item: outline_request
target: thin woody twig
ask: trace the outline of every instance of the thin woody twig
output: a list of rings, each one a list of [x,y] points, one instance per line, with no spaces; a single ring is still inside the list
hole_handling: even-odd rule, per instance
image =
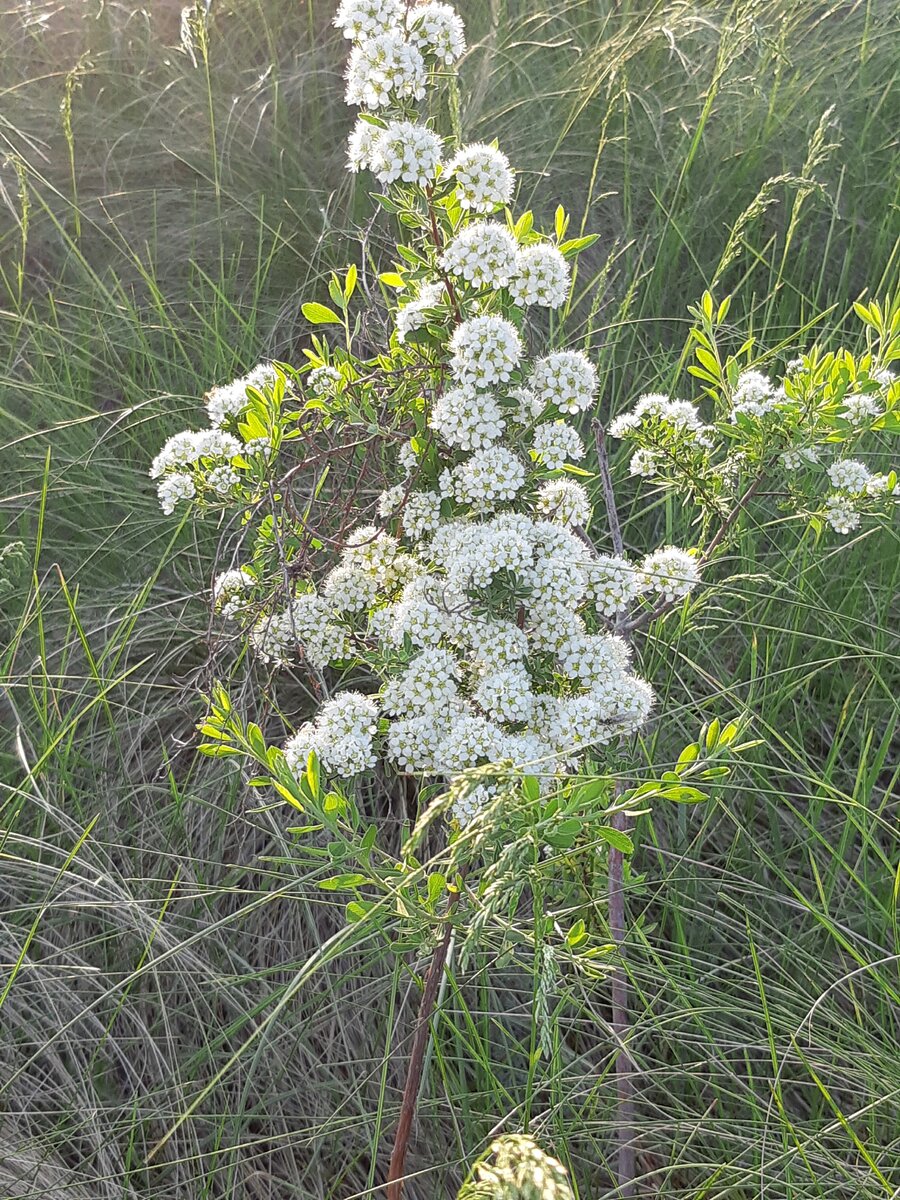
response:
[[[601,482],[607,514],[608,525],[614,553],[619,556],[623,555],[624,545],[612,482],[606,440],[606,431],[599,419],[595,419],[592,424],[597,452]]]
[[[461,887],[452,893],[447,905],[445,933],[435,951],[425,979],[425,983],[416,1023],[399,1118],[390,1161],[386,1193],[387,1200],[402,1200],[405,1164],[417,1103],[435,1004],[439,994],[453,934],[452,915],[459,902],[462,892]]]
[[[723,519],[718,530],[698,561],[698,565],[701,569],[709,563],[724,539],[762,483],[763,477],[761,474],[752,482]],[[675,601],[662,600],[652,609],[645,610],[621,626],[621,632],[629,634],[650,624],[671,609]]]

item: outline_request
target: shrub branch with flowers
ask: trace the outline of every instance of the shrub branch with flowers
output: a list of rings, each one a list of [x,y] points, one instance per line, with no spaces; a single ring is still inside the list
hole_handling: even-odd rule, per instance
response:
[[[303,305],[305,319],[338,335],[313,337],[303,367],[269,362],[205,396],[209,427],[169,438],[150,468],[165,514],[189,504],[195,516],[241,513],[247,554],[214,580],[213,606],[269,669],[303,668],[318,700],[315,711],[274,746],[216,685],[203,726],[203,751],[252,763],[253,785],[273,788],[307,820],[301,835],[327,831],[329,859],[342,868],[322,885],[349,894],[347,940],[367,922],[397,920],[422,944],[437,944],[427,977],[388,1181],[391,1200],[399,1196],[430,1017],[448,952],[450,927],[468,905],[467,946],[526,889],[538,896],[550,853],[578,844],[608,854],[609,924],[615,943],[624,939],[623,860],[630,850],[629,822],[653,800],[703,801],[742,748],[739,729],[714,722],[661,778],[627,786],[634,736],[651,717],[655,695],[633,660],[633,635],[690,600],[754,502],[777,503],[816,537],[850,532],[897,501],[896,475],[871,471],[856,455],[867,437],[900,429],[900,388],[889,368],[900,355],[900,303],[857,305],[869,338],[865,353],[807,351],[772,382],[777,355],[760,354],[751,339],[731,355],[719,348],[728,306],[705,295],[694,314],[692,373],[704,388],[706,408],[654,392],[606,425],[598,370],[585,350],[564,345],[564,328],[579,257],[594,237],[567,238],[568,217],[558,208],[552,234],[539,231],[530,212],[513,215],[515,174],[501,149],[439,133],[435,87],[456,87],[452,69],[466,50],[462,21],[449,4],[392,0],[342,0],[335,22],[352,44],[346,76],[346,101],[361,110],[348,144],[348,169],[371,174],[382,190],[373,198],[403,230],[393,266],[378,277],[392,326],[377,354],[366,353],[374,303],[355,265],[329,285],[329,302]],[[608,439],[630,444],[630,473],[666,489],[696,512],[696,545],[626,553],[617,515]],[[374,772],[415,783],[418,812],[400,854],[363,815],[360,797]],[[328,528],[330,462],[341,455],[387,474],[383,491],[348,527]],[[578,919],[561,936],[559,922],[534,916],[527,935],[541,962],[563,955],[591,978],[605,975],[600,940]],[[631,1195],[633,1171],[626,994],[621,970],[614,972],[613,1003],[620,1112],[619,1194]],[[496,1166],[477,1168],[470,1194],[490,1194],[491,1171],[514,1181],[542,1151],[513,1141],[496,1146]],[[440,871],[421,865],[419,851],[440,817],[447,832]],[[571,1194],[557,1164],[539,1172],[563,1196]],[[510,1182],[503,1196],[551,1194]],[[596,474],[586,469],[585,434],[592,443]],[[374,443],[378,466],[357,456]],[[336,683],[349,674],[362,683],[344,691]]]

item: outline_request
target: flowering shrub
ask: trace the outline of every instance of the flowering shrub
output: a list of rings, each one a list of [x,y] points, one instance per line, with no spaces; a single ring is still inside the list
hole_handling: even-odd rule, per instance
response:
[[[342,0],[334,22],[351,42],[345,99],[362,110],[348,141],[348,167],[381,185],[377,200],[404,232],[392,268],[379,277],[392,326],[378,354],[364,355],[358,306],[363,291],[356,266],[329,282],[329,302],[303,305],[306,320],[338,335],[313,337],[302,367],[270,362],[205,396],[209,428],[170,437],[150,467],[164,512],[244,513],[251,553],[215,579],[212,604],[262,664],[303,666],[320,701],[316,712],[272,747],[216,687],[203,728],[205,752],[251,760],[258,778],[332,836],[331,853],[344,869],[324,885],[350,893],[349,920],[381,919],[390,904],[427,938],[442,895],[452,909],[471,866],[483,863],[475,931],[521,887],[521,862],[536,872],[545,849],[564,850],[580,838],[620,856],[631,848],[623,817],[656,799],[701,801],[739,746],[739,729],[714,723],[661,779],[613,789],[622,750],[654,710],[654,689],[635,671],[633,633],[690,600],[747,508],[764,490],[816,536],[848,533],[897,502],[897,475],[876,473],[855,457],[872,433],[900,430],[900,385],[889,368],[900,355],[900,303],[856,305],[870,336],[863,355],[811,349],[781,370],[749,340],[732,356],[719,347],[728,305],[706,295],[694,311],[692,373],[703,386],[702,405],[650,392],[604,428],[600,374],[586,350],[560,345],[579,255],[596,239],[567,236],[568,218],[560,207],[551,233],[536,229],[533,214],[510,212],[516,178],[505,155],[491,144],[457,144],[422,119],[415,106],[465,52],[463,24],[448,4]],[[696,545],[626,553],[619,528],[606,436],[631,443],[630,471],[696,509]],[[328,504],[327,461],[374,440],[389,473],[377,502],[338,530],[317,525],[316,506]],[[361,817],[353,782],[376,770],[419,783],[419,817],[400,864]],[[571,1195],[564,1171],[537,1150],[511,1140],[479,1174],[471,1195]],[[444,814],[450,848],[445,871],[427,877],[415,856],[426,828]],[[565,949],[588,972],[599,949],[577,921],[564,937]],[[585,468],[584,413],[592,416],[596,474]],[[332,693],[333,679],[352,668],[358,687]],[[292,488],[303,472],[311,499],[297,507]],[[554,1184],[550,1192],[528,1182],[530,1170]],[[548,340],[545,310],[559,314]]]

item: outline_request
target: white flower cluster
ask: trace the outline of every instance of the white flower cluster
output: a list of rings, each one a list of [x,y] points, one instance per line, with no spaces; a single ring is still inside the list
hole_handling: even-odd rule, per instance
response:
[[[304,377],[304,384],[307,391],[312,395],[321,397],[335,394],[342,384],[343,380],[340,371],[328,364],[311,368]]]
[[[852,459],[842,459],[834,462],[827,470],[828,478],[834,488],[854,494],[859,494],[865,491],[872,477],[871,473],[863,463]]]
[[[548,516],[564,525],[573,525],[585,527],[590,523],[591,508],[587,493],[582,485],[570,480],[558,479],[545,481],[539,489],[535,507],[537,511]]]
[[[154,459],[149,472],[151,479],[158,480],[157,491],[162,510],[167,515],[171,514],[179,501],[193,499],[198,492],[198,486],[222,495],[231,494],[240,482],[240,476],[232,467],[231,460],[241,455],[243,445],[236,437],[217,428],[198,431],[185,430],[169,438]]]
[[[427,323],[427,313],[436,308],[445,298],[445,289],[441,283],[429,283],[420,287],[417,296],[413,299],[398,307],[396,314],[396,322],[399,341],[404,342],[410,334],[424,327]]]
[[[561,414],[574,414],[590,408],[596,395],[598,384],[596,369],[584,353],[580,351],[557,351],[537,360],[528,385],[543,408],[553,404]]]
[[[302,593],[294,598],[284,610],[262,616],[250,632],[250,642],[262,661],[284,666],[300,651],[312,666],[319,669],[347,657],[350,649],[346,633],[335,621],[335,613],[327,601],[314,593]]]
[[[442,139],[426,126],[407,121],[391,121],[384,130],[376,130],[377,136],[372,140],[367,153],[368,165],[382,184],[389,184],[399,180],[424,188],[434,182],[441,159]]]
[[[646,588],[647,584],[646,572],[629,562],[626,558],[617,556],[601,556],[588,562],[586,566],[588,596],[594,604],[598,613],[607,618],[613,618],[627,609]]]
[[[736,423],[739,413],[755,418],[763,417],[774,409],[780,397],[779,393],[768,378],[757,370],[746,370],[740,374],[732,396],[731,421]]]
[[[475,222],[462,227],[445,249],[441,257],[441,265],[453,275],[463,279],[476,288],[488,287],[493,289],[506,287],[516,272],[517,243],[513,235],[505,226],[495,222]]]
[[[702,420],[696,406],[686,401],[675,400],[667,395],[659,393],[649,393],[640,397],[634,408],[618,416],[609,425],[610,436],[617,438],[626,438],[645,428],[664,427],[677,434],[691,433],[694,440],[703,445],[709,445],[710,431]],[[632,469],[632,474],[651,474],[653,470],[643,469]]]
[[[848,534],[858,527],[861,519],[860,514],[851,500],[847,497],[836,492],[826,498],[824,511],[825,519],[835,532],[844,535]]]
[[[573,1194],[566,1170],[560,1162],[543,1152],[534,1140],[526,1135],[505,1135],[490,1145],[490,1159],[476,1166],[472,1184],[463,1189],[459,1200],[469,1200],[489,1196],[497,1200],[573,1200]]]
[[[403,20],[404,12],[403,0],[341,0],[333,22],[335,26],[341,29],[345,37],[356,41],[360,41],[374,34],[384,33],[401,25]]]
[[[315,752],[325,770],[336,776],[349,777],[374,767],[377,761],[374,745],[374,737],[377,731],[378,707],[373,698],[357,692],[342,692],[323,704],[314,722],[309,722],[300,727],[285,744],[284,751],[287,764],[298,777],[305,773],[310,754]]]
[[[576,429],[563,421],[550,421],[537,426],[533,437],[532,450],[536,458],[540,459],[549,470],[561,469],[565,463],[580,460],[584,455],[584,446]]]
[[[462,208],[477,213],[484,214],[509,204],[512,198],[514,183],[514,175],[506,156],[494,147],[478,143],[464,146],[448,164],[447,171],[455,177],[457,197]]]
[[[459,323],[450,341],[451,359],[450,365],[454,376],[460,382],[481,388],[508,381],[512,372],[520,362],[523,350],[521,339],[514,325],[506,319],[491,315],[481,315]]]
[[[423,54],[432,56],[440,63],[451,67],[465,52],[466,46],[463,22],[456,11],[448,4],[433,0],[426,0],[410,10],[409,33],[410,42],[421,50]]]
[[[780,460],[784,468],[789,471],[797,471],[805,466],[814,465],[819,462],[819,453],[815,447],[800,447],[781,453]]]
[[[495,444],[478,449],[465,461],[441,473],[439,484],[442,495],[451,497],[461,504],[469,505],[477,512],[487,512],[504,502],[512,501],[526,483],[525,468],[515,452],[504,446]]]
[[[419,49],[403,37],[399,30],[374,34],[355,44],[347,66],[345,99],[348,104],[376,110],[409,98],[420,99],[425,95],[426,77],[425,61]]]
[[[212,388],[205,397],[206,407],[210,423],[214,427],[223,427],[232,419],[237,417],[248,403],[247,390],[251,386],[259,390],[273,385],[277,377],[276,369],[272,364],[264,362],[259,364],[248,374],[228,384]]]
[[[448,445],[465,450],[475,450],[495,442],[503,433],[505,426],[502,410],[493,396],[487,392],[478,392],[471,388],[462,387],[446,391],[434,405],[429,421],[430,427],[435,430]]]
[[[851,425],[858,426],[875,419],[882,415],[884,409],[878,397],[870,394],[859,393],[846,396],[843,401],[843,410],[841,414]]]
[[[646,589],[657,592],[666,601],[673,602],[688,595],[700,580],[700,569],[697,559],[683,550],[673,547],[666,547],[648,555],[643,561],[641,569]]]
[[[246,593],[256,585],[256,578],[244,568],[241,567],[227,570],[218,574],[214,581],[212,591],[213,610],[227,619],[234,619],[245,609],[247,600]]]
[[[547,243],[538,243],[519,249],[516,254],[515,273],[509,288],[511,297],[516,304],[525,306],[532,305],[556,309],[565,304],[571,285],[571,273],[565,258],[556,247]]]

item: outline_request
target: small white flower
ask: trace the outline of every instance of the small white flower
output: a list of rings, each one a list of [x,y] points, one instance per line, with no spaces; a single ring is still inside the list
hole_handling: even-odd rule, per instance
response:
[[[163,513],[171,516],[179,502],[192,499],[196,494],[195,484],[191,475],[181,472],[175,472],[169,474],[158,483],[157,488],[158,499]]]
[[[835,532],[846,535],[858,527],[860,523],[860,514],[855,508],[852,500],[839,492],[826,497],[824,513],[825,519]]]
[[[553,405],[562,413],[572,414],[589,409],[594,399],[598,385],[597,372],[585,354],[579,351],[556,351],[538,360],[528,384],[542,406]]]
[[[212,591],[213,610],[227,619],[234,619],[245,606],[247,592],[255,586],[257,580],[244,567],[219,572],[214,581]]]
[[[687,552],[675,547],[666,547],[646,556],[641,565],[641,571],[647,589],[658,593],[665,600],[671,602],[684,597],[690,593],[700,580],[700,569],[696,558]]]
[[[373,150],[383,131],[382,128],[359,117],[348,139],[347,148],[347,161],[348,169],[354,173],[371,168]]]
[[[545,481],[539,489],[535,505],[537,511],[564,525],[577,525],[585,527],[589,524],[591,512],[590,502],[583,486],[573,481],[562,479]]]
[[[450,342],[452,374],[459,382],[481,388],[507,381],[521,359],[523,349],[521,339],[514,325],[506,319],[491,315],[481,315],[462,322],[456,329]]]
[[[644,577],[636,566],[623,557],[615,556],[603,556],[589,561],[583,567],[586,578],[588,594],[600,615],[610,618],[625,610],[644,589]]]
[[[304,383],[307,391],[312,395],[320,397],[332,395],[342,386],[343,379],[340,372],[335,368],[329,365],[323,365],[310,369],[305,376]]]
[[[495,444],[475,451],[467,460],[442,474],[439,482],[443,494],[451,496],[460,503],[471,505],[475,511],[489,511],[502,502],[513,500],[524,485],[526,477],[525,468],[515,454],[504,446]]]
[[[342,0],[332,23],[342,31],[345,38],[359,41],[374,34],[384,33],[399,29],[402,25],[404,16],[404,7],[403,0]]]
[[[884,409],[876,396],[863,394],[847,395],[843,401],[843,411],[841,415],[855,427],[882,415]]]
[[[375,34],[353,48],[346,71],[347,87],[345,97],[347,104],[373,109],[381,108],[407,98],[422,99],[425,93],[426,73],[424,60],[419,49],[404,39],[400,32]]]
[[[516,271],[509,288],[511,297],[516,304],[524,306],[532,305],[556,309],[566,303],[571,284],[571,273],[567,262],[558,249],[548,243],[539,243],[518,249],[516,256]]]
[[[442,139],[426,126],[407,121],[391,121],[374,143],[369,156],[370,167],[381,183],[389,184],[398,180],[425,188],[435,180],[442,153]]]
[[[533,439],[532,448],[535,457],[541,460],[549,470],[560,470],[567,461],[579,461],[584,455],[584,446],[576,429],[562,420],[542,424],[536,428]]]
[[[491,393],[476,391],[472,388],[461,387],[448,390],[436,402],[429,420],[429,426],[436,431],[447,444],[465,450],[474,450],[493,443],[502,435],[505,425],[501,409]]]
[[[427,325],[427,312],[439,306],[446,297],[444,285],[435,283],[420,285],[418,296],[398,307],[395,316],[399,340],[403,343],[409,334]]]
[[[455,10],[448,4],[433,0],[417,4],[410,12],[409,38],[423,53],[433,55],[439,62],[451,66],[465,53],[466,46],[463,22]]]
[[[871,473],[863,463],[852,459],[843,459],[834,462],[827,470],[828,478],[834,487],[851,493],[858,494],[864,491],[871,477]]]
[[[769,379],[757,370],[746,370],[740,374],[732,398],[732,407],[731,420],[734,424],[741,413],[758,418],[764,416],[774,408],[779,398],[778,394]]]
[[[371,573],[356,566],[339,565],[331,570],[325,577],[322,587],[323,595],[336,613],[356,613],[369,608],[375,601],[377,593],[377,581]]]
[[[659,469],[659,460],[657,454],[650,449],[640,448],[632,456],[629,463],[629,472],[633,476],[650,478],[657,474]]]
[[[481,214],[488,213],[511,203],[514,184],[514,175],[507,158],[502,152],[491,146],[477,143],[465,146],[457,153],[447,166],[447,173],[455,176],[457,197],[462,208]]]
[[[506,287],[515,271],[517,245],[514,237],[505,226],[495,222],[474,222],[463,227],[444,250],[441,260],[443,267],[453,275],[463,278],[475,287]]]

